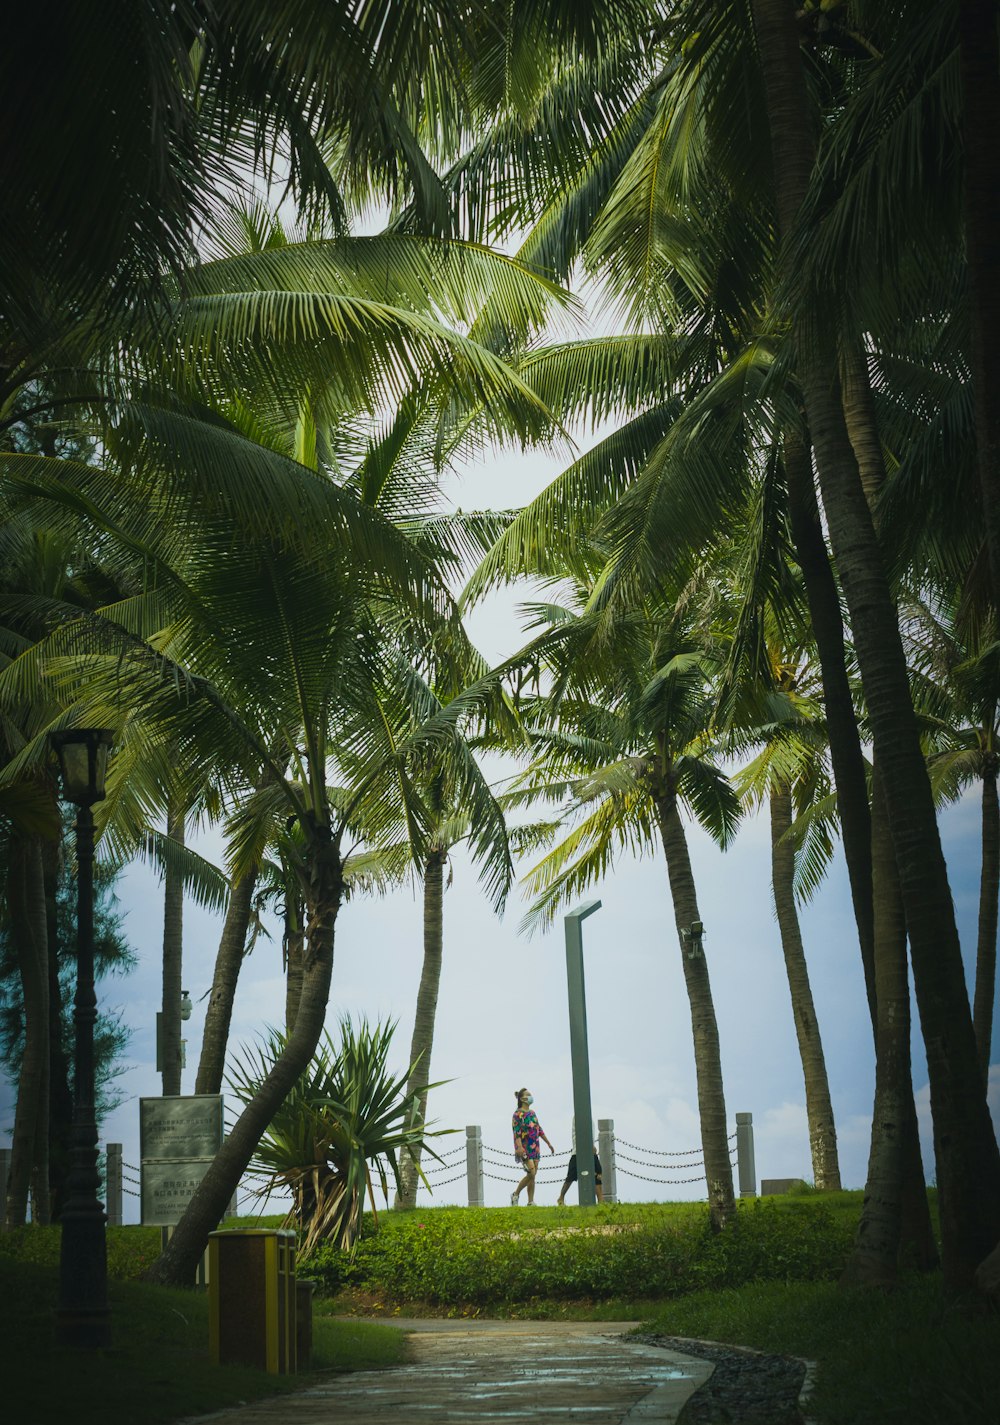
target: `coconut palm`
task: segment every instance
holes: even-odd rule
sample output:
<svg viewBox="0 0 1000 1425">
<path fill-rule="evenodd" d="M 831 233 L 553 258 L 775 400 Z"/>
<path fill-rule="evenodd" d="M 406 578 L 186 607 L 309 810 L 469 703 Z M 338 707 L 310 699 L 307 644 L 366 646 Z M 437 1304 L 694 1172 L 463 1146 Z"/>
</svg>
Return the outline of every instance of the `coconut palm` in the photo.
<svg viewBox="0 0 1000 1425">
<path fill-rule="evenodd" d="M 419 798 L 428 832 L 421 853 L 408 836 L 404 842 L 373 848 L 364 869 L 376 858 L 383 875 L 392 866 L 396 880 L 407 874 L 417 876 L 422 887 L 423 956 L 415 1007 L 410 1052 L 411 1067 L 407 1088 L 420 1122 L 426 1119 L 437 1008 L 443 962 L 445 873 L 454 849 L 466 842 L 476 848 L 484 869 L 483 851 L 492 843 L 512 872 L 504 816 L 480 769 L 470 745 L 455 746 L 447 757 L 436 754 L 423 765 L 413 766 L 414 791 Z M 420 1171 L 420 1144 L 402 1158 L 397 1208 L 414 1207 Z M 447 705 L 426 686 L 423 691 L 424 715 Z M 490 710 L 494 723 L 501 703 L 498 698 Z M 503 902 L 495 892 L 493 899 L 498 910 Z M 508 883 L 506 877 L 501 887 L 505 894 Z"/>
<path fill-rule="evenodd" d="M 942 593 L 930 600 L 913 598 L 906 603 L 908 637 L 919 705 L 932 749 L 929 762 L 936 795 L 950 801 L 978 783 L 981 806 L 981 871 L 973 1018 L 981 1074 L 985 1082 L 989 1070 L 995 990 L 998 901 L 1000 894 L 1000 806 L 997 795 L 997 750 L 1000 739 L 1000 718 L 993 614 L 978 617 L 973 609 Z"/>
<path fill-rule="evenodd" d="M 616 617 L 612 626 L 585 608 L 587 589 L 577 590 L 577 606 L 534 606 L 535 619 L 544 629 L 511 663 L 552 677 L 551 694 L 522 702 L 522 711 L 534 752 L 533 762 L 504 799 L 512 807 L 538 800 L 565 805 L 555 825 L 572 827 L 525 877 L 526 889 L 534 898 L 526 923 L 531 928 L 550 923 L 560 905 L 604 874 L 620 851 L 661 848 L 665 859 L 691 1016 L 708 1199 L 713 1227 L 721 1229 L 735 1212 L 717 1026 L 701 932 L 701 918 L 682 816 L 683 808 L 725 846 L 740 819 L 738 801 L 724 774 L 712 763 L 710 730 L 711 707 L 704 647 L 667 606 L 647 606 Z"/>
<path fill-rule="evenodd" d="M 937 1138 L 945 1272 L 951 1285 L 967 1285 L 999 1234 L 1000 1159 L 979 1077 L 971 1018 L 962 986 L 961 957 L 947 876 L 893 600 L 839 398 L 836 335 L 825 323 L 812 323 L 807 307 L 791 310 L 797 361 L 834 556 L 851 618 L 876 755 L 884 782 L 889 821 L 896 848 L 936 1116 L 950 1128 Z M 796 231 L 816 158 L 793 7 L 780 0 L 752 0 L 754 27 L 768 109 L 779 227 L 787 243 Z"/>
<path fill-rule="evenodd" d="M 836 1130 L 819 1024 L 810 984 L 797 907 L 799 896 L 812 892 L 832 851 L 829 778 L 825 766 L 825 736 L 807 662 L 791 657 L 777 662 L 773 690 L 788 707 L 775 700 L 766 710 L 758 734 L 766 739 L 764 748 L 739 773 L 734 784 L 750 807 L 766 803 L 770 814 L 772 891 L 791 999 L 797 1041 L 803 1073 L 814 1183 L 819 1190 L 841 1190 Z M 805 837 L 795 838 L 795 815 L 806 820 Z"/>
<path fill-rule="evenodd" d="M 333 924 L 343 891 L 342 839 L 352 823 L 378 829 L 386 808 L 384 778 L 426 740 L 444 743 L 480 695 L 474 690 L 399 746 L 371 744 L 369 727 L 379 672 L 376 650 L 400 635 L 411 651 L 406 665 L 420 665 L 440 640 L 440 615 L 449 605 L 430 561 L 322 473 L 314 473 L 223 423 L 187 418 L 176 410 L 148 404 L 134 407 L 108 447 L 130 463 L 96 472 L 73 471 L 51 490 L 50 514 L 77 503 L 68 486 L 85 486 L 84 507 L 128 550 L 140 547 L 157 575 L 157 588 L 117 605 L 93 624 L 68 621 L 11 678 L 32 681 L 45 665 L 62 667 L 72 712 L 124 721 L 121 765 L 107 804 L 107 816 L 119 818 L 143 802 L 137 770 L 167 786 L 166 732 L 178 739 L 184 773 L 201 776 L 228 749 L 228 793 L 243 796 L 249 778 L 267 780 L 271 805 L 248 805 L 235 855 L 237 873 L 261 858 L 261 828 L 282 806 L 302 827 L 304 847 L 297 869 L 310 920 L 299 1012 L 285 1058 L 265 1085 L 260 1106 L 241 1120 L 161 1270 L 185 1279 L 200 1239 L 222 1212 L 216 1196 L 228 1197 L 253 1145 L 255 1131 L 307 1058 L 320 1031 L 331 969 Z M 362 758 L 367 734 L 372 757 L 364 779 L 341 808 L 330 804 L 324 764 L 331 744 L 347 747 Z M 144 509 L 129 497 L 143 471 L 157 471 L 156 494 Z M 534 403 L 522 385 L 508 383 L 508 391 L 528 410 Z M 94 655 L 79 662 L 79 638 L 94 640 Z M 174 669 L 172 691 L 162 682 L 165 668 Z M 129 652 L 127 677 L 120 656 L 123 640 Z M 100 696 L 99 667 L 111 680 Z M 242 682 L 253 669 L 251 701 Z M 409 610 L 402 623 L 394 609 L 402 602 Z M 75 655 L 60 663 L 56 649 Z"/>
</svg>

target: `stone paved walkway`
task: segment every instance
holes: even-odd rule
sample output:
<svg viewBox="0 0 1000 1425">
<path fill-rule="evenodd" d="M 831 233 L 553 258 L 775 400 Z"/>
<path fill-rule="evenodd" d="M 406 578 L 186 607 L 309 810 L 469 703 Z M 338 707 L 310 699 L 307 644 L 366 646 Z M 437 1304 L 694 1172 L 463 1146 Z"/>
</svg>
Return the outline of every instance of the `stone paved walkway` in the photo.
<svg viewBox="0 0 1000 1425">
<path fill-rule="evenodd" d="M 302 1392 L 216 1413 L 210 1419 L 218 1425 L 395 1425 L 480 1425 L 517 1419 L 525 1424 L 556 1425 L 567 1420 L 592 1425 L 672 1425 L 687 1397 L 713 1373 L 709 1362 L 624 1338 L 632 1323 L 457 1321 L 434 1319 L 391 1322 L 411 1334 L 412 1362 L 404 1367 L 340 1376 Z"/>
</svg>

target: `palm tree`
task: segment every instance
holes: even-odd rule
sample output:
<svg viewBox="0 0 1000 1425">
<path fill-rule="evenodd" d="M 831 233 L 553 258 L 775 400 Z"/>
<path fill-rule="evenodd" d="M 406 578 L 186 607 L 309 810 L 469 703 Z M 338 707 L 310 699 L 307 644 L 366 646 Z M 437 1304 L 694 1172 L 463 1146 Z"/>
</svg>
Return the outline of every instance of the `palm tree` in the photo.
<svg viewBox="0 0 1000 1425">
<path fill-rule="evenodd" d="M 525 877 L 534 902 L 526 923 L 532 927 L 550 922 L 559 906 L 606 871 L 619 850 L 660 847 L 665 859 L 691 1017 L 710 1218 L 715 1229 L 723 1228 L 735 1211 L 717 1025 L 702 937 L 700 912 L 681 811 L 685 809 L 724 846 L 740 819 L 736 794 L 711 758 L 710 718 L 712 703 L 706 684 L 706 660 L 699 643 L 668 608 L 647 605 L 606 623 L 604 615 L 557 605 L 534 607 L 535 618 L 547 629 L 511 661 L 511 667 L 547 671 L 552 680 L 552 694 L 523 702 L 522 712 L 537 756 L 505 799 L 512 807 L 540 798 L 548 802 L 569 802 L 556 824 L 578 822 Z M 578 604 L 585 604 L 587 589 L 577 589 Z"/>
<path fill-rule="evenodd" d="M 984 1083 L 988 1076 L 993 1026 L 993 1002 L 995 997 L 998 902 L 1000 895 L 1000 805 L 997 794 L 998 750 L 1000 746 L 1000 691 L 997 680 L 994 616 L 978 614 L 958 593 L 949 599 L 943 590 L 930 600 L 913 597 L 906 604 L 908 640 L 918 703 L 932 750 L 928 761 L 937 797 L 951 801 L 978 783 L 981 803 L 981 868 L 973 1020 L 979 1064 Z"/>
<path fill-rule="evenodd" d="M 119 770 L 105 809 L 112 822 L 149 800 L 141 781 L 170 785 L 172 759 L 197 786 L 222 755 L 224 791 L 240 798 L 233 869 L 237 877 L 259 862 L 276 811 L 297 821 L 303 840 L 295 869 L 307 909 L 308 929 L 298 1013 L 284 1055 L 234 1129 L 157 1269 L 160 1279 L 186 1279 L 273 1109 L 315 1048 L 329 989 L 334 925 L 344 889 L 344 838 L 354 826 L 378 836 L 386 827 L 401 762 L 430 743 L 447 745 L 464 717 L 495 695 L 475 686 L 396 745 L 380 741 L 378 699 L 390 695 L 382 675 L 395 679 L 394 699 L 408 708 L 414 670 L 448 645 L 459 646 L 458 625 L 430 558 L 329 477 L 274 450 L 291 425 L 306 433 L 301 392 L 308 389 L 317 438 L 335 416 L 401 379 L 411 386 L 422 363 L 428 391 L 443 402 L 480 402 L 492 389 L 506 422 L 527 431 L 545 419 L 540 404 L 501 362 L 416 309 L 430 300 L 455 310 L 518 291 L 546 302 L 553 289 L 492 255 L 405 241 L 357 247 L 351 257 L 335 247 L 263 253 L 206 265 L 177 309 L 176 338 L 192 357 L 186 378 L 226 379 L 233 389 L 228 421 L 174 403 L 134 402 L 107 440 L 116 462 L 100 472 L 60 469 L 58 487 L 34 464 L 34 490 L 45 489 L 49 515 L 78 522 L 82 506 L 116 547 L 141 552 L 157 583 L 90 621 L 69 620 L 11 674 L 11 692 L 58 666 L 71 718 L 99 715 L 124 724 Z M 364 764 L 345 800 L 331 800 L 325 764 L 333 746 Z M 274 273 L 287 287 L 289 321 L 274 327 Z M 264 320 L 275 335 L 268 356 L 255 355 L 248 340 Z M 131 496 L 143 475 L 149 477 L 149 501 L 140 507 Z M 246 802 L 247 783 L 263 776 L 267 793 Z M 251 418 L 240 383 L 252 383 L 258 415 Z M 289 345 L 287 374 L 274 360 L 282 335 Z M 330 294 L 330 284 L 353 285 L 357 295 Z M 380 668 L 376 649 L 393 647 L 395 656 Z M 330 377 L 331 340 L 341 353 Z M 496 867 L 487 878 L 496 889 L 504 872 Z M 313 310 L 305 327 L 293 313 Z M 52 663 L 57 648 L 73 656 Z"/>
<path fill-rule="evenodd" d="M 838 388 L 835 334 L 800 307 L 791 311 L 797 362 L 835 560 L 850 614 L 877 759 L 880 767 L 900 875 L 937 1122 L 949 1126 L 936 1135 L 945 1275 L 951 1286 L 966 1287 L 1000 1233 L 1000 1158 L 981 1085 L 968 1006 L 962 988 L 961 955 L 930 785 L 923 758 L 893 599 L 848 434 Z M 784 0 L 751 0 L 767 105 L 780 231 L 789 245 L 804 203 L 815 155 L 794 11 Z"/>
<path fill-rule="evenodd" d="M 766 747 L 738 773 L 736 788 L 751 806 L 767 802 L 770 816 L 772 890 L 790 994 L 797 1041 L 803 1073 L 814 1183 L 819 1190 L 839 1191 L 841 1186 L 836 1129 L 819 1024 L 810 984 L 797 907 L 799 896 L 811 892 L 831 851 L 829 816 L 820 815 L 823 803 L 830 800 L 829 779 L 824 766 L 825 739 L 816 701 L 810 694 L 810 670 L 804 661 L 775 654 L 775 692 L 789 704 L 787 710 L 772 702 L 763 713 Z M 806 821 L 805 837 L 795 831 L 794 814 Z"/>
<path fill-rule="evenodd" d="M 1000 419 L 994 394 L 1000 386 L 1000 369 L 993 336 L 1000 313 L 1000 274 L 997 269 L 997 252 L 1000 247 L 1000 206 L 997 201 L 995 180 L 1000 154 L 996 132 L 1000 117 L 1000 60 L 995 7 L 986 0 L 959 0 L 957 11 L 962 103 L 962 146 L 965 231 L 969 286 L 970 355 L 975 403 L 976 450 L 986 542 L 992 579 L 992 606 L 1000 611 Z"/>
<path fill-rule="evenodd" d="M 183 930 L 183 880 L 171 866 L 165 871 L 162 958 L 162 1006 L 160 1020 L 160 1043 L 163 1095 L 178 1095 L 181 1091 L 181 1013 Z M 186 816 L 183 804 L 174 799 L 168 803 L 166 834 L 179 845 L 184 845 Z"/>
<path fill-rule="evenodd" d="M 463 842 L 478 843 L 481 852 L 490 841 L 495 842 L 497 854 L 510 864 L 504 816 L 488 786 L 469 747 L 455 747 L 449 760 L 437 756 L 419 774 L 418 786 L 428 829 L 427 842 L 417 869 L 423 888 L 423 958 L 415 1008 L 407 1089 L 419 1121 L 425 1123 L 438 999 L 443 959 L 445 871 L 452 851 Z M 402 1158 L 397 1208 L 415 1207 L 420 1167 L 420 1144 Z M 428 708 L 444 706 L 427 687 L 424 701 Z M 412 867 L 413 849 L 408 842 L 403 848 Z M 453 763 L 458 757 L 464 763 L 458 777 Z M 502 902 L 493 897 L 498 909 Z"/>
</svg>

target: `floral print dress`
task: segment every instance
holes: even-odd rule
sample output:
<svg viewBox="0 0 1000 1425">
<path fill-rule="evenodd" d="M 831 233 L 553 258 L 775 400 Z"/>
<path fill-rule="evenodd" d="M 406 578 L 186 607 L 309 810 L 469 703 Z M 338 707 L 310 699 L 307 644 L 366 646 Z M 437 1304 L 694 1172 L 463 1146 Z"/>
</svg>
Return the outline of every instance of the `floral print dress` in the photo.
<svg viewBox="0 0 1000 1425">
<path fill-rule="evenodd" d="M 515 1155 L 519 1144 L 523 1149 L 525 1158 L 536 1161 L 540 1158 L 540 1145 L 541 1128 L 533 1110 L 529 1108 L 520 1108 L 513 1114 L 512 1127 L 514 1137 Z"/>
</svg>

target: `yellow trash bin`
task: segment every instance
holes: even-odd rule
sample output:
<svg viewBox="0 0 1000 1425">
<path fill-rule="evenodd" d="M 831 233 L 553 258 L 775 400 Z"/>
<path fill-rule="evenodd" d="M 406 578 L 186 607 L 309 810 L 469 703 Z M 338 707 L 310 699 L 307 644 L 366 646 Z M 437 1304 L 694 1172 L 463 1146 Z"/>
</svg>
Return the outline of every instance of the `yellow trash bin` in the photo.
<svg viewBox="0 0 1000 1425">
<path fill-rule="evenodd" d="M 275 1374 L 293 1373 L 297 1370 L 295 1257 L 296 1235 L 293 1230 L 269 1229 L 216 1231 L 209 1235 L 209 1345 L 212 1360 L 218 1364 L 243 1364 Z"/>
</svg>

